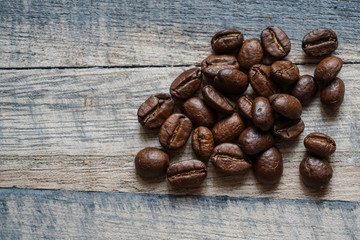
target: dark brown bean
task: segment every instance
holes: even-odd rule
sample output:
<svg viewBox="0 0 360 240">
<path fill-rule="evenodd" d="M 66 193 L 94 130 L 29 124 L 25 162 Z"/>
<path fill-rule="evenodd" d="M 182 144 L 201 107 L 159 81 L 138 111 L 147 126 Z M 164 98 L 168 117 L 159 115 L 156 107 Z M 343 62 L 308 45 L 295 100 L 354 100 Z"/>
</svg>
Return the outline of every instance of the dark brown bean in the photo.
<svg viewBox="0 0 360 240">
<path fill-rule="evenodd" d="M 190 135 L 192 128 L 192 124 L 190 119 L 184 115 L 179 113 L 175 113 L 168 117 L 163 124 L 160 129 L 158 135 L 160 144 L 165 148 L 170 150 L 177 149 L 183 146 L 186 142 Z"/>
<path fill-rule="evenodd" d="M 229 142 L 237 138 L 240 134 L 245 128 L 245 125 L 242 119 L 238 113 L 233 113 L 232 115 L 222 120 L 215 124 L 212 130 L 213 135 L 214 139 L 217 144 L 225 142 Z"/>
<path fill-rule="evenodd" d="M 214 140 L 212 132 L 207 128 L 203 126 L 200 126 L 194 130 L 192 137 L 192 148 L 195 154 L 201 159 L 205 160 L 209 158 L 213 151 L 214 147 Z"/>
<path fill-rule="evenodd" d="M 247 89 L 249 82 L 248 83 L 248 78 L 246 74 L 236 69 L 224 69 L 220 71 L 219 71 L 217 75 L 214 79 L 214 84 L 215 88 L 222 92 L 226 94 L 241 94 Z"/>
<path fill-rule="evenodd" d="M 288 55 L 291 49 L 291 44 L 290 40 L 286 34 L 283 30 L 277 27 L 273 26 L 274 27 L 269 27 L 263 30 L 261 34 L 261 39 L 264 50 L 272 56 L 276 58 L 282 58 Z"/>
<path fill-rule="evenodd" d="M 320 87 L 321 88 L 322 88 L 328 84 L 331 80 L 335 79 L 335 78 L 342 68 L 343 62 L 340 58 L 332 56 L 324 59 L 317 65 L 314 71 L 314 76 L 315 80 Z"/>
<path fill-rule="evenodd" d="M 217 53 L 229 53 L 236 52 L 241 46 L 243 42 L 243 35 L 239 30 L 233 29 L 228 29 L 220 31 L 213 36 L 211 40 L 211 46 L 213 50 Z"/>
<path fill-rule="evenodd" d="M 185 99 L 189 98 L 194 95 L 194 94 L 200 86 L 202 81 L 202 77 L 201 70 L 198 68 L 192 68 L 190 69 L 185 71 L 178 76 L 172 83 L 170 87 L 170 94 L 175 98 L 181 99 Z"/>
<path fill-rule="evenodd" d="M 236 104 L 232 101 L 227 98 L 213 87 L 214 86 L 208 85 L 207 85 L 203 87 L 202 92 L 202 93 L 204 100 L 207 104 L 209 106 L 217 111 L 228 114 L 232 113 L 234 111 Z"/>
<path fill-rule="evenodd" d="M 261 62 L 263 58 L 263 50 L 260 42 L 256 39 L 249 39 L 245 41 L 244 42 L 238 54 L 238 59 L 237 57 L 240 67 L 241 68 L 246 69 L 246 70 L 253 66 L 253 65 L 261 63 Z"/>
<path fill-rule="evenodd" d="M 252 120 L 252 106 L 254 98 L 250 95 L 248 95 L 246 94 L 238 99 L 237 103 L 239 110 L 239 111 L 241 115 L 242 116 L 249 120 Z"/>
<path fill-rule="evenodd" d="M 201 63 L 201 70 L 204 75 L 210 79 L 212 79 L 217 75 L 220 70 L 227 69 L 238 69 L 239 65 L 236 58 L 234 56 L 228 55 L 212 55 L 204 59 Z"/>
<path fill-rule="evenodd" d="M 163 151 L 157 148 L 148 147 L 139 151 L 135 158 L 135 165 L 137 173 L 142 177 L 158 177 L 164 175 L 169 165 L 169 155 Z"/>
<path fill-rule="evenodd" d="M 303 131 L 305 127 L 305 125 L 301 118 L 295 119 L 290 119 L 283 117 L 279 117 L 276 121 L 274 125 L 273 130 L 274 134 L 280 136 L 284 139 L 292 139 L 300 135 Z"/>
<path fill-rule="evenodd" d="M 254 125 L 264 131 L 267 131 L 272 128 L 272 127 L 274 123 L 274 116 L 273 111 L 268 99 L 264 97 L 258 97 L 254 99 L 252 106 L 252 118 Z"/>
<path fill-rule="evenodd" d="M 216 113 L 206 105 L 204 101 L 201 98 L 197 97 L 193 97 L 189 99 L 184 103 L 184 111 L 185 113 L 190 119 L 195 126 L 205 126 L 209 128 L 211 128 L 215 123 L 217 119 Z"/>
<path fill-rule="evenodd" d="M 256 160 L 254 165 L 254 169 L 255 175 L 257 178 L 259 182 L 266 184 L 273 184 L 277 183 L 280 179 L 282 175 L 283 171 L 283 163 L 282 156 L 279 150 L 275 147 L 272 147 L 267 150 L 260 154 L 260 155 Z"/>
<path fill-rule="evenodd" d="M 224 172 L 229 173 L 235 174 L 236 173 L 242 173 L 251 168 L 251 165 L 247 160 L 244 154 L 241 149 L 237 144 L 229 143 L 222 143 L 215 148 L 213 153 L 211 156 L 211 160 L 214 166 L 218 169 Z"/>
<path fill-rule="evenodd" d="M 336 33 L 332 30 L 327 28 L 321 28 L 313 30 L 305 35 L 302 41 L 302 48 L 307 55 L 318 57 L 324 56 L 330 54 L 337 49 L 338 45 L 338 41 Z"/>
<path fill-rule="evenodd" d="M 322 91 L 321 89 L 320 97 L 321 103 L 326 107 L 329 109 L 334 110 L 338 109 L 342 103 L 344 98 L 345 92 L 345 86 L 344 82 L 340 79 L 339 78 L 335 78 L 334 80 L 329 83 Z"/>
<path fill-rule="evenodd" d="M 286 60 L 282 60 L 280 61 L 276 61 L 271 65 L 270 70 L 270 75 L 272 80 L 280 86 L 288 86 L 295 83 L 299 78 L 299 70 L 297 66 L 290 61 Z"/>
<path fill-rule="evenodd" d="M 151 129 L 155 128 L 160 127 L 162 123 L 166 120 L 167 117 L 171 115 L 174 109 L 174 102 L 169 94 L 161 93 L 155 94 L 150 96 L 139 108 L 137 114 L 139 123 L 144 126 Z"/>
<path fill-rule="evenodd" d="M 326 161 L 319 159 L 315 157 L 309 156 L 310 157 L 305 157 L 301 162 L 299 168 L 300 175 L 301 179 L 306 186 L 313 188 L 323 188 L 327 186 L 332 178 L 333 172 L 331 165 Z"/>
<path fill-rule="evenodd" d="M 184 187 L 198 185 L 203 182 L 207 175 L 207 168 L 205 164 L 201 161 L 199 160 L 185 160 L 177 162 L 170 164 L 170 165 L 167 170 L 167 178 L 170 184 L 180 187 Z"/>
<path fill-rule="evenodd" d="M 251 155 L 253 155 L 261 152 L 271 147 L 274 143 L 274 139 L 273 135 L 269 132 L 264 132 L 256 128 L 256 127 L 251 126 L 242 131 L 242 132 L 239 137 L 238 140 L 242 149 L 244 153 Z"/>
<path fill-rule="evenodd" d="M 295 119 L 300 118 L 302 111 L 302 106 L 299 100 L 296 98 L 288 94 L 275 94 L 271 96 L 270 95 L 269 100 L 271 105 L 274 110 L 285 117 L 292 119 Z"/>
<path fill-rule="evenodd" d="M 336 144 L 334 140 L 329 136 L 325 134 L 318 132 L 314 132 L 307 135 L 304 140 L 304 144 L 307 150 L 308 151 L 313 154 L 320 157 L 327 157 L 334 153 L 336 149 Z"/>
<path fill-rule="evenodd" d="M 278 92 L 280 92 L 279 91 L 278 87 L 274 84 L 270 78 L 270 68 L 265 65 L 260 64 L 256 64 L 251 67 L 249 71 L 249 80 L 251 85 L 255 92 L 262 96 L 267 97 L 268 97 Z"/>
<path fill-rule="evenodd" d="M 299 79 L 296 83 L 292 88 L 290 92 L 290 94 L 297 98 L 302 104 L 303 105 L 308 104 L 310 100 L 314 97 L 317 91 L 317 89 L 315 81 L 313 77 L 309 75 L 304 75 L 299 77 Z"/>
</svg>

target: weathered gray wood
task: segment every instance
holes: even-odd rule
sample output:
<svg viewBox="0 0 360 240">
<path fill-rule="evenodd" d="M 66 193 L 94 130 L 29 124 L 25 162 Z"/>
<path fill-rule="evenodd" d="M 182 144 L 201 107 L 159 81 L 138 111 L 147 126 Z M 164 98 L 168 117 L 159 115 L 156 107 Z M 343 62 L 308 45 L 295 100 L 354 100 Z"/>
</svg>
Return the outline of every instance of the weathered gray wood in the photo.
<svg viewBox="0 0 360 240">
<path fill-rule="evenodd" d="M 318 99 L 314 100 L 310 106 L 304 109 L 303 116 L 306 126 L 304 133 L 297 139 L 287 142 L 277 143 L 284 155 L 284 174 L 279 185 L 271 190 L 258 184 L 251 172 L 244 177 L 224 176 L 216 172 L 210 162 L 208 178 L 200 188 L 181 190 L 171 189 L 163 178 L 146 182 L 134 174 L 134 155 L 141 149 L 148 146 L 160 147 L 156 130 L 147 130 L 141 127 L 137 121 L 136 113 L 139 106 L 148 96 L 156 92 L 168 92 L 168 88 L 173 79 L 185 69 L 183 68 L 88 69 L 75 70 L 71 69 L 35 70 L 6 70 L 0 71 L 1 100 L 0 105 L 0 143 L 1 147 L 0 164 L 0 187 L 13 187 L 44 189 L 66 189 L 71 190 L 164 193 L 188 193 L 192 194 L 284 198 L 326 199 L 360 201 L 360 169 L 360 139 L 360 111 L 358 107 L 360 100 L 358 81 L 359 71 L 356 64 L 345 64 L 339 76 L 345 81 L 347 91 L 343 105 L 337 115 L 327 115 L 322 109 Z M 314 131 L 326 132 L 337 141 L 337 151 L 330 159 L 334 168 L 334 176 L 327 191 L 317 194 L 308 191 L 299 181 L 298 166 L 305 153 L 302 140 L 307 134 Z M 189 141 L 186 147 L 171 153 L 172 161 L 194 157 Z M 313 72 L 314 65 L 299 66 L 302 75 Z"/>
<path fill-rule="evenodd" d="M 308 62 L 312 59 L 305 58 L 301 48 L 301 40 L 306 33 L 315 28 L 324 27 L 332 28 L 338 33 L 340 44 L 336 53 L 347 62 L 360 61 L 359 42 L 360 30 L 357 26 L 360 18 L 359 0 L 340 1 L 332 0 L 324 0 L 320 2 L 291 0 L 285 1 L 207 1 L 178 0 L 174 1 L 120 1 L 112 0 L 90 1 L 63 1 L 51 0 L 47 1 L 37 0 L 28 1 L 18 0 L 1 0 L 0 5 L 0 68 L 49 67 L 110 66 L 157 65 L 179 65 L 197 64 L 210 53 L 210 39 L 215 32 L 225 28 L 237 28 L 243 32 L 246 38 L 259 38 L 260 31 L 270 25 L 278 25 L 287 32 L 292 41 L 292 50 L 288 58 L 298 63 Z"/>
<path fill-rule="evenodd" d="M 356 239 L 360 234 L 360 204 L 356 202 L 332 202 L 278 199 L 261 199 L 237 198 L 224 196 L 218 197 L 200 197 L 123 193 L 106 193 L 57 191 L 13 190 L 0 190 L 0 239 L 7 239 L 155 239 L 303 239 Z"/>
</svg>

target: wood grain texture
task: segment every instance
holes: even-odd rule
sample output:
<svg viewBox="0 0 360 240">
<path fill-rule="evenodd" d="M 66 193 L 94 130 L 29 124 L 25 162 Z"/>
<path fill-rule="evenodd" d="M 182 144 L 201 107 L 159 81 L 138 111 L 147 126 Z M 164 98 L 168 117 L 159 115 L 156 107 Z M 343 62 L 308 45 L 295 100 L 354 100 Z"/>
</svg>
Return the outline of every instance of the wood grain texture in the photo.
<svg viewBox="0 0 360 240">
<path fill-rule="evenodd" d="M 87 69 L 17 70 L 0 70 L 1 101 L 0 106 L 0 142 L 1 146 L 0 167 L 0 187 L 5 188 L 15 186 L 22 188 L 134 192 L 240 196 L 282 198 L 326 199 L 350 201 L 360 201 L 360 164 L 358 160 L 360 156 L 360 111 L 358 107 L 360 100 L 358 80 L 359 72 L 356 64 L 345 64 L 339 76 L 345 81 L 347 91 L 344 102 L 337 114 L 327 114 L 322 108 L 318 98 L 313 101 L 309 107 L 305 108 L 302 116 L 306 126 L 305 131 L 295 140 L 284 142 L 279 141 L 275 144 L 281 149 L 284 159 L 284 173 L 279 185 L 272 188 L 264 187 L 256 182 L 251 171 L 243 177 L 225 176 L 216 172 L 213 166 L 209 163 L 209 174 L 202 187 L 190 189 L 171 189 L 163 178 L 147 181 L 136 176 L 134 169 L 134 156 L 141 149 L 149 146 L 160 147 L 156 130 L 145 130 L 137 121 L 136 110 L 146 98 L 156 92 L 167 92 L 171 81 L 185 69 L 180 67 L 164 68 Z M 302 141 L 307 134 L 314 131 L 326 132 L 337 141 L 337 151 L 330 159 L 335 173 L 328 189 L 320 194 L 310 191 L 299 182 L 298 165 L 306 153 Z M 194 157 L 189 141 L 184 148 L 170 153 L 172 161 Z M 311 74 L 315 65 L 299 65 L 301 74 Z"/>
<path fill-rule="evenodd" d="M 356 202 L 340 202 L 275 199 L 260 199 L 223 197 L 154 195 L 126 193 L 106 193 L 59 191 L 13 190 L 0 190 L 0 239 L 156 239 L 305 239 L 332 239 L 351 240 L 356 239 L 360 234 L 360 204 Z"/>
<path fill-rule="evenodd" d="M 228 0 L 214 1 L 154 1 L 126 1 L 104 0 L 97 1 L 19 0 L 6 1 L 2 0 L 0 4 L 0 68 L 56 67 L 106 66 L 165 65 L 196 65 L 210 53 L 210 39 L 217 31 L 227 28 L 237 28 L 245 34 L 245 38 L 259 38 L 260 32 L 269 25 L 277 25 L 284 29 L 292 40 L 292 50 L 288 59 L 298 63 L 306 63 L 313 60 L 305 57 L 301 49 L 301 40 L 306 33 L 316 28 L 325 27 L 332 28 L 339 36 L 340 45 L 335 54 L 342 57 L 345 62 L 358 62 L 360 57 L 359 46 L 360 30 L 357 26 L 360 15 L 358 0 L 338 1 L 334 0 L 312 1 L 300 1 L 296 0 L 282 1 L 273 0 L 269 1 L 232 1 Z"/>
</svg>

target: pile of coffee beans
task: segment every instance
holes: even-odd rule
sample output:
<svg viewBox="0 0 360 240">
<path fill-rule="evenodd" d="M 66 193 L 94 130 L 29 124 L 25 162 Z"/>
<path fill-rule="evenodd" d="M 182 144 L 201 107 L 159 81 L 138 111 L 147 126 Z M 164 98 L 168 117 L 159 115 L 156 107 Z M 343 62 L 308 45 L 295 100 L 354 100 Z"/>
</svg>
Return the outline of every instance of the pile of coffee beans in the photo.
<svg viewBox="0 0 360 240">
<path fill-rule="evenodd" d="M 323 28 L 314 30 L 305 35 L 302 42 L 303 51 L 309 56 L 323 58 L 316 67 L 313 76 L 300 74 L 298 67 L 289 60 L 281 60 L 291 52 L 291 42 L 286 33 L 278 27 L 272 26 L 261 31 L 260 40 L 248 39 L 244 41 L 244 36 L 239 30 L 233 29 L 223 30 L 215 34 L 211 40 L 211 46 L 214 53 L 201 62 L 201 68 L 191 68 L 180 74 L 170 85 L 170 93 L 159 93 L 150 96 L 138 109 L 138 121 L 145 127 L 150 129 L 159 128 L 158 135 L 159 141 L 164 150 L 149 147 L 142 150 L 135 156 L 135 166 L 138 174 L 145 178 L 162 176 L 166 174 L 170 185 L 186 187 L 200 184 L 207 176 L 207 164 L 209 159 L 217 170 L 229 174 L 242 174 L 252 168 L 258 181 L 264 184 L 276 184 L 281 177 L 283 170 L 283 161 L 281 152 L 274 145 L 276 139 L 292 139 L 298 137 L 304 130 L 305 124 L 301 117 L 303 108 L 320 90 L 320 98 L 324 107 L 332 111 L 337 110 L 343 101 L 345 89 L 343 81 L 336 77 L 342 67 L 342 59 L 330 55 L 338 46 L 337 34 L 330 29 Z M 308 135 L 303 141 L 308 153 L 300 165 L 300 177 L 306 186 L 317 188 L 326 187 L 332 176 L 332 168 L 326 158 L 336 150 L 335 140 L 325 134 L 315 132 Z M 169 151 L 184 147 L 191 134 L 192 149 L 199 160 L 193 159 L 174 162 L 170 164 Z M 274 60 L 270 66 L 262 64 L 265 57 Z M 174 113 L 175 103 L 179 105 L 182 113 Z M 201 86 L 202 98 L 194 96 Z M 249 84 L 253 90 L 253 95 L 246 94 Z"/>
</svg>

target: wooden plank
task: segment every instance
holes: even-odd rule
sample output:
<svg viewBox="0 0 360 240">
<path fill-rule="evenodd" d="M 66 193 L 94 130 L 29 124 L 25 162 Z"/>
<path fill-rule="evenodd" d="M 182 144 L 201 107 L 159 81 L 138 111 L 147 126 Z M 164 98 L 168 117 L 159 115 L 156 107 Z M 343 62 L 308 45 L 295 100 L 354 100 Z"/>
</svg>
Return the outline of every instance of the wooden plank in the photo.
<svg viewBox="0 0 360 240">
<path fill-rule="evenodd" d="M 230 28 L 237 28 L 245 34 L 245 38 L 259 38 L 260 31 L 270 25 L 280 26 L 287 32 L 292 41 L 292 50 L 288 58 L 294 62 L 301 63 L 313 61 L 305 57 L 301 49 L 301 40 L 306 33 L 315 28 L 326 27 L 334 29 L 339 36 L 340 44 L 336 54 L 348 62 L 358 62 L 360 57 L 359 46 L 360 30 L 357 26 L 360 15 L 359 0 L 338 1 L 334 0 L 324 0 L 320 2 L 291 0 L 287 1 L 215 1 L 203 2 L 187 0 L 165 1 L 117 1 L 113 0 L 91 1 L 63 1 L 51 0 L 47 1 L 35 0 L 29 1 L 14 0 L 0 2 L 0 68 L 7 68 L 103 66 L 166 65 L 188 65 L 197 64 L 211 53 L 209 43 L 212 35 L 221 29 Z"/>
<path fill-rule="evenodd" d="M 327 115 L 322 109 L 318 98 L 308 107 L 304 109 L 303 118 L 307 127 L 299 138 L 292 141 L 277 142 L 284 156 L 284 174 L 279 185 L 272 189 L 267 189 L 257 183 L 251 171 L 244 177 L 225 176 L 218 174 L 210 162 L 208 178 L 200 188 L 177 190 L 171 189 L 163 178 L 146 182 L 134 174 L 134 156 L 141 149 L 149 146 L 160 147 L 157 137 L 157 130 L 145 130 L 137 121 L 136 113 L 139 106 L 150 94 L 157 92 L 168 92 L 168 88 L 173 79 L 185 69 L 180 67 L 166 68 L 97 69 L 7 70 L 0 71 L 1 102 L 0 107 L 0 187 L 6 188 L 14 186 L 23 188 L 46 189 L 60 189 L 86 191 L 107 191 L 217 195 L 283 198 L 330 199 L 335 200 L 360 201 L 360 164 L 358 160 L 360 156 L 359 126 L 360 112 L 358 105 L 360 98 L 358 82 L 359 71 L 356 64 L 345 64 L 339 76 L 345 81 L 347 91 L 343 105 L 337 115 Z M 326 132 L 337 141 L 337 152 L 329 159 L 334 169 L 334 176 L 328 189 L 320 194 L 309 191 L 300 184 L 298 173 L 298 166 L 305 153 L 302 141 L 307 134 L 314 131 Z M 184 148 L 170 153 L 172 161 L 194 157 L 189 141 Z M 302 74 L 308 74 L 313 71 L 314 65 L 299 65 Z"/>
<path fill-rule="evenodd" d="M 180 196 L 149 194 L 54 191 L 45 191 L 10 189 L 2 189 L 0 193 L 0 239 L 7 239 L 155 239 L 292 239 L 356 239 L 360 234 L 360 203 L 356 202 L 292 200 L 284 199 L 259 199 L 232 197 Z"/>
</svg>

